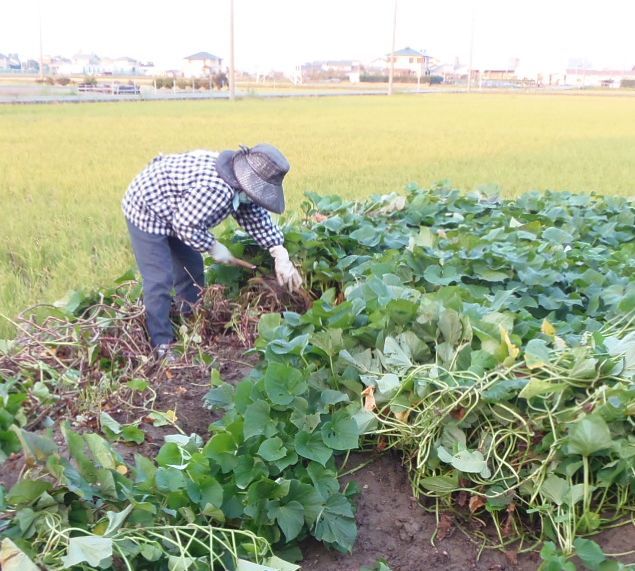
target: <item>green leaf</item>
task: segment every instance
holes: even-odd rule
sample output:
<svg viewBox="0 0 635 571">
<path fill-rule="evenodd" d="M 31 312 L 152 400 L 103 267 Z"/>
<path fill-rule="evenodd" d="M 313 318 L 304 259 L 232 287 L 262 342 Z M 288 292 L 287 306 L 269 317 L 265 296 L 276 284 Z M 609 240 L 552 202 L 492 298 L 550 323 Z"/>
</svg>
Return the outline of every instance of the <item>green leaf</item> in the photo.
<svg viewBox="0 0 635 571">
<path fill-rule="evenodd" d="M 278 569 L 268 565 L 267 564 L 263 565 L 259 564 L 243 559 L 236 559 L 236 571 L 279 571 Z"/>
<path fill-rule="evenodd" d="M 450 454 L 443 446 L 438 446 L 437 451 L 439 459 L 443 462 L 448 463 L 458 470 L 467 473 L 478 473 L 484 478 L 489 478 L 491 474 L 483 455 L 480 451 L 461 450 L 454 455 Z"/>
<path fill-rule="evenodd" d="M 607 424 L 601 416 L 595 414 L 586 416 L 569 427 L 568 441 L 569 443 L 569 451 L 574 454 L 580 454 L 583 456 L 589 456 L 600 450 L 611 448 L 613 444 L 611 433 Z"/>
<path fill-rule="evenodd" d="M 593 571 L 599 571 L 601 565 L 607 558 L 600 546 L 595 541 L 579 537 L 575 539 L 574 544 L 576 554 L 589 570 Z"/>
<path fill-rule="evenodd" d="M 61 558 L 65 569 L 81 563 L 87 563 L 94 567 L 105 567 L 111 563 L 112 553 L 113 548 L 112 539 L 93 535 L 72 537 L 69 540 L 67 555 Z"/>
<path fill-rule="evenodd" d="M 100 414 L 100 424 L 107 436 L 113 435 L 117 435 L 121 433 L 121 424 L 113 418 L 107 413 L 102 411 Z M 109 430 L 111 434 L 108 433 Z"/>
<path fill-rule="evenodd" d="M 258 450 L 257 454 L 267 461 L 271 462 L 283 458 L 287 454 L 287 450 L 284 446 L 283 441 L 278 437 L 273 437 L 262 442 Z"/>
<path fill-rule="evenodd" d="M 554 383 L 549 380 L 532 377 L 518 394 L 518 398 L 523 398 L 528 400 L 536 396 L 547 394 L 560 393 L 569 386 L 565 383 Z"/>
<path fill-rule="evenodd" d="M 195 562 L 194 558 L 183 555 L 176 556 L 172 555 L 168 555 L 168 571 L 187 571 Z"/>
<path fill-rule="evenodd" d="M 332 415 L 331 420 L 324 423 L 320 431 L 324 444 L 335 450 L 346 450 L 358 448 L 358 443 L 359 433 L 357 423 L 346 411 L 342 410 Z"/>
<path fill-rule="evenodd" d="M 33 502 L 37 499 L 45 492 L 52 488 L 52 484 L 42 480 L 27 480 L 25 479 L 18 482 L 11 488 L 6 497 L 6 503 L 19 506 L 29 504 Z"/>
<path fill-rule="evenodd" d="M 316 461 L 324 466 L 331 456 L 332 454 L 332 450 L 324 444 L 320 433 L 310 433 L 305 431 L 301 431 L 296 434 L 294 441 L 296 452 L 301 456 L 308 459 Z"/>
<path fill-rule="evenodd" d="M 245 440 L 255 436 L 273 436 L 277 431 L 275 425 L 270 417 L 270 405 L 262 399 L 248 406 L 245 411 L 244 418 L 245 420 L 243 430 Z"/>
<path fill-rule="evenodd" d="M 104 468 L 111 469 L 115 469 L 117 464 L 116 457 L 110 445 L 102 438 L 98 435 L 93 433 L 85 433 L 84 438 L 90 451 L 97 462 Z"/>
<path fill-rule="evenodd" d="M 458 476 L 458 472 L 452 471 L 449 475 L 439 476 L 431 476 L 423 478 L 419 480 L 419 485 L 429 491 L 442 494 L 449 494 L 457 490 L 459 485 Z"/>
<path fill-rule="evenodd" d="M 157 464 L 164 467 L 173 467 L 179 469 L 183 469 L 187 466 L 188 462 L 184 460 L 182 451 L 179 445 L 172 442 L 168 442 L 162 446 L 156 458 Z"/>
<path fill-rule="evenodd" d="M 397 367 L 411 368 L 413 365 L 407 352 L 400 345 L 394 337 L 387 337 L 384 343 L 384 355 L 385 355 L 387 364 Z"/>
<path fill-rule="evenodd" d="M 531 339 L 527 344 L 525 350 L 525 361 L 529 369 L 542 367 L 550 363 L 550 352 L 545 341 L 541 339 Z"/>
<path fill-rule="evenodd" d="M 142 392 L 146 390 L 150 386 L 148 381 L 143 379 L 132 379 L 125 384 L 130 389 L 137 392 Z"/>
<path fill-rule="evenodd" d="M 13 424 L 10 428 L 17 436 L 22 446 L 25 457 L 36 461 L 44 463 L 52 455 L 58 453 L 58 447 L 51 437 L 37 434 L 29 432 L 14 425 Z"/>
<path fill-rule="evenodd" d="M 293 401 L 295 396 L 299 395 L 306 391 L 307 385 L 303 378 L 301 371 L 293 367 L 279 363 L 270 363 L 264 376 L 265 389 L 269 398 L 274 404 L 283 405 L 288 405 Z"/>
<path fill-rule="evenodd" d="M 279 501 L 271 502 L 268 509 L 269 517 L 274 518 L 283 532 L 288 543 L 298 536 L 304 525 L 304 507 L 297 501 L 293 500 L 281 506 Z"/>
<path fill-rule="evenodd" d="M 339 483 L 337 479 L 337 474 L 334 470 L 328 469 L 315 462 L 310 462 L 306 469 L 313 484 L 324 500 L 328 499 L 332 495 L 338 492 L 339 488 Z"/>
<path fill-rule="evenodd" d="M 103 536 L 108 536 L 110 535 L 122 526 L 129 513 L 133 510 L 133 505 L 129 504 L 126 508 L 119 512 L 107 511 L 108 526 Z"/>
<path fill-rule="evenodd" d="M 227 472 L 233 469 L 237 461 L 236 450 L 237 452 L 237 445 L 231 433 L 218 433 L 211 438 L 205 446 L 203 450 L 204 454 L 218 464 L 223 472 Z"/>
<path fill-rule="evenodd" d="M 442 334 L 445 341 L 451 345 L 456 345 L 461 339 L 463 329 L 459 315 L 456 311 L 449 309 L 445 309 L 440 312 L 438 326 Z"/>
<path fill-rule="evenodd" d="M 157 561 L 161 558 L 163 554 L 163 550 L 156 544 L 150 543 L 143 543 L 140 553 L 147 560 L 152 562 Z"/>
<path fill-rule="evenodd" d="M 576 571 L 576 567 L 574 563 L 570 561 L 566 561 L 566 557 L 560 553 L 553 542 L 546 542 L 540 552 L 540 556 L 544 560 L 540 567 L 540 571 Z"/>
<path fill-rule="evenodd" d="M 222 385 L 210 389 L 204 397 L 204 403 L 206 407 L 211 409 L 218 408 L 228 410 L 233 406 L 234 402 L 235 390 L 233 386 L 227 383 L 223 383 Z"/>
<path fill-rule="evenodd" d="M 388 395 L 395 392 L 399 388 L 400 384 L 400 378 L 395 374 L 391 373 L 387 373 L 382 376 L 376 380 L 378 392 L 384 395 Z"/>
<path fill-rule="evenodd" d="M 559 228 L 554 227 L 550 227 L 545 229 L 542 235 L 543 239 L 547 241 L 552 242 L 559 244 L 567 244 L 573 242 L 573 236 L 569 233 Z"/>
<path fill-rule="evenodd" d="M 330 497 L 325 504 L 323 509 L 315 525 L 314 536 L 319 540 L 332 545 L 342 552 L 351 552 L 354 543 L 357 536 L 357 530 L 355 522 L 355 518 L 349 500 L 344 496 L 339 493 Z"/>
<path fill-rule="evenodd" d="M 246 489 L 251 482 L 258 479 L 263 476 L 268 476 L 269 472 L 263 461 L 255 456 L 243 455 L 238 458 L 238 459 L 233 469 L 235 477 L 236 485 L 241 489 Z"/>
<path fill-rule="evenodd" d="M 137 444 L 142 444 L 145 439 L 145 432 L 137 426 L 130 424 L 132 425 L 126 425 L 122 428 L 121 435 L 122 439 L 127 442 L 133 442 Z"/>
<path fill-rule="evenodd" d="M 265 560 L 264 564 L 275 569 L 277 571 L 298 571 L 302 568 L 300 566 L 286 561 L 276 556 L 272 556 Z"/>
<path fill-rule="evenodd" d="M 219 509 L 222 506 L 224 493 L 223 489 L 219 482 L 214 478 L 210 476 L 205 476 L 197 483 L 201 494 L 201 497 L 199 503 L 201 507 L 205 508 L 208 504 Z"/>
<path fill-rule="evenodd" d="M 268 341 L 275 338 L 274 334 L 276 329 L 280 326 L 281 322 L 281 317 L 279 313 L 270 313 L 266 314 L 261 314 L 258 324 L 258 330 L 260 337 Z"/>
<path fill-rule="evenodd" d="M 311 344 L 325 352 L 327 356 L 333 356 L 337 355 L 344 345 L 342 337 L 342 329 L 327 329 L 314 333 L 311 337 Z"/>
<path fill-rule="evenodd" d="M 570 489 L 570 487 L 567 481 L 551 473 L 543 482 L 540 488 L 540 493 L 545 497 L 559 506 L 563 504 Z"/>
</svg>

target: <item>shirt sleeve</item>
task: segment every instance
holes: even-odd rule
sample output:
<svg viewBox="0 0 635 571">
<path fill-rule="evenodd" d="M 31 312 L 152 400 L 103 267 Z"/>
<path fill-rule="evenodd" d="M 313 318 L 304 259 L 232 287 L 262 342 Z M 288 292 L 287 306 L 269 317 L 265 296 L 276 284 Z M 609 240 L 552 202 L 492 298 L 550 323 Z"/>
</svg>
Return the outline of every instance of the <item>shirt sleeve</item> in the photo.
<svg viewBox="0 0 635 571">
<path fill-rule="evenodd" d="M 195 250 L 201 252 L 208 251 L 216 241 L 213 235 L 209 232 L 208 228 L 215 225 L 215 218 L 227 211 L 231 201 L 231 192 L 219 186 L 212 188 L 203 184 L 197 184 L 187 193 L 181 197 L 172 221 L 172 227 L 178 238 Z"/>
<path fill-rule="evenodd" d="M 241 203 L 233 215 L 237 221 L 245 230 L 262 248 L 267 249 L 284 243 L 284 236 L 281 230 L 273 221 L 267 210 L 251 201 L 250 203 Z"/>
</svg>

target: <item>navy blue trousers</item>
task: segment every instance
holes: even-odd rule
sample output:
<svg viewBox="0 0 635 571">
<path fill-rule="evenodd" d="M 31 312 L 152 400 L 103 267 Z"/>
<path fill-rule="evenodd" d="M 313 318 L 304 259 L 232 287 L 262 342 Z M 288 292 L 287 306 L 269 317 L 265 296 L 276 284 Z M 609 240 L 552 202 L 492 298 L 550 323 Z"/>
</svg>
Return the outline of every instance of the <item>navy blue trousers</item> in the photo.
<svg viewBox="0 0 635 571">
<path fill-rule="evenodd" d="M 204 267 L 202 255 L 177 238 L 144 232 L 127 220 L 133 250 L 143 281 L 143 294 L 148 330 L 152 347 L 174 341 L 173 325 L 170 319 L 170 312 L 173 300 L 176 299 L 177 308 L 183 315 L 192 312 L 191 306 L 198 301 L 204 282 Z"/>
</svg>

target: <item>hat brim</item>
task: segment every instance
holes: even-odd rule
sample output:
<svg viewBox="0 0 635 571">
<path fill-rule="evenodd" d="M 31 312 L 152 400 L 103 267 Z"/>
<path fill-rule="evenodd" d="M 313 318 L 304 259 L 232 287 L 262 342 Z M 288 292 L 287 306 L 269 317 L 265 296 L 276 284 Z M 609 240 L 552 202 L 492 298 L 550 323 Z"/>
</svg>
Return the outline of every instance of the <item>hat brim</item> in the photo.
<svg viewBox="0 0 635 571">
<path fill-rule="evenodd" d="M 281 184 L 273 184 L 261 179 L 251 167 L 243 153 L 236 153 L 232 159 L 233 167 L 233 173 L 241 188 L 253 202 L 273 213 L 280 214 L 284 212 L 285 208 L 285 204 L 283 188 Z"/>
<path fill-rule="evenodd" d="M 215 163 L 215 168 L 220 177 L 230 186 L 235 189 L 242 190 L 241 186 L 234 173 L 233 162 L 236 151 L 226 150 L 219 153 Z"/>
</svg>

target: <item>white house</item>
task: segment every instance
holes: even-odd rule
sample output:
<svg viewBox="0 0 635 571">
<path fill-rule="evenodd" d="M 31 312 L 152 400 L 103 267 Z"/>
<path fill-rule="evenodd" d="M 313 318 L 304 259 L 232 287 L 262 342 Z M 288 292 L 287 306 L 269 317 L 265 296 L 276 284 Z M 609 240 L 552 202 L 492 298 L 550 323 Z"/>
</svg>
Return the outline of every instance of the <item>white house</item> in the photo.
<svg viewBox="0 0 635 571">
<path fill-rule="evenodd" d="M 391 61 L 394 61 L 394 70 L 397 75 L 407 75 L 419 77 L 429 74 L 429 69 L 431 61 L 431 57 L 424 51 L 420 51 L 406 47 L 386 56 L 385 63 L 387 68 L 391 65 Z"/>
<path fill-rule="evenodd" d="M 140 74 L 142 65 L 138 61 L 128 57 L 120 57 L 118 58 L 103 58 L 101 61 L 101 65 L 102 73 L 112 75 L 136 75 Z"/>
<path fill-rule="evenodd" d="M 7 55 L 0 54 L 0 70 L 4 70 L 19 71 L 22 66 L 19 56 L 16 54 L 11 54 L 11 53 Z"/>
<path fill-rule="evenodd" d="M 62 75 L 96 75 L 102 73 L 101 60 L 96 54 L 86 54 L 78 53 L 73 56 L 69 62 L 66 61 L 58 67 L 58 73 Z"/>
<path fill-rule="evenodd" d="M 608 87 L 619 88 L 621 84 L 622 80 L 635 80 L 635 70 L 628 71 L 626 70 L 603 70 L 579 68 L 568 68 L 564 74 L 563 81 L 564 84 L 578 87 Z"/>
<path fill-rule="evenodd" d="M 222 58 L 214 55 L 208 52 L 199 52 L 184 58 L 183 66 L 183 73 L 185 77 L 206 77 L 218 73 L 222 71 Z"/>
</svg>

